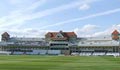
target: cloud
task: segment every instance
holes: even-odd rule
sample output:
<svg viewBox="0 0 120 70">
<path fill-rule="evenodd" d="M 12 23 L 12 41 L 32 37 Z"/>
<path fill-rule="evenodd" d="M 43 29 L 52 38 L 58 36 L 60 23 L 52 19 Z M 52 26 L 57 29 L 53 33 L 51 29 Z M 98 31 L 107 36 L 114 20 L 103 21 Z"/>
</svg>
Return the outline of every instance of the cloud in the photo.
<svg viewBox="0 0 120 70">
<path fill-rule="evenodd" d="M 52 8 L 37 12 L 34 12 L 34 10 L 35 10 L 39 7 L 47 2 L 47 0 L 39 0 L 35 2 L 34 2 L 28 7 L 21 8 L 11 11 L 10 12 L 10 13 L 5 16 L 1 17 L 0 20 L 0 24 L 1 24 L 0 26 L 1 30 L 0 28 L 0 33 L 2 33 L 6 31 L 10 33 L 12 34 L 10 35 L 17 36 L 44 36 L 45 33 L 49 31 L 52 31 L 50 30 L 45 30 L 39 29 L 29 28 L 31 29 L 27 28 L 23 29 L 18 29 L 23 23 L 24 25 L 26 21 L 32 20 L 37 18 L 41 18 L 46 16 L 54 14 L 65 10 L 77 7 L 82 4 L 85 3 L 89 3 L 93 2 L 92 0 L 86 1 L 88 0 L 84 1 L 77 1 L 62 5 L 61 5 L 57 7 Z M 11 0 L 13 3 L 17 5 L 17 3 L 21 3 L 22 5 L 22 2 L 18 2 L 21 0 Z"/>
<path fill-rule="evenodd" d="M 13 11 L 9 11 L 11 12 L 7 15 L 0 18 L 0 22 L 1 26 L 0 27 L 3 28 L 8 27 L 13 25 L 17 25 L 18 26 L 22 24 L 24 24 L 25 20 L 26 20 L 30 17 L 29 16 L 31 13 L 32 12 L 37 8 L 42 5 L 46 3 L 46 0 L 39 0 L 31 4 L 31 6 L 26 8 L 27 7 L 25 7 L 21 9 L 21 8 Z M 15 0 L 13 0 L 13 1 L 14 1 Z M 20 0 L 20 1 L 21 1 L 22 0 Z"/>
<path fill-rule="evenodd" d="M 81 5 L 79 9 L 82 10 L 87 10 L 91 7 L 87 4 L 82 4 L 84 5 Z"/>
<path fill-rule="evenodd" d="M 9 33 L 11 37 L 17 37 L 15 36 L 20 37 L 38 37 L 42 38 L 45 37 L 45 34 L 50 31 L 53 31 L 51 30 L 41 30 L 33 28 L 27 28 L 23 29 L 11 29 L 7 30 L 9 29 L 4 29 L 0 30 L 0 34 L 2 34 L 4 32 L 2 31 L 7 32 Z"/>
<path fill-rule="evenodd" d="M 40 18 L 54 14 L 65 10 L 77 7 L 82 4 L 87 3 L 91 3 L 95 1 L 93 0 L 89 0 L 81 1 L 77 1 L 62 5 L 57 7 L 44 10 L 45 11 L 36 12 L 32 13 L 34 12 L 30 13 L 28 12 L 33 11 L 36 9 L 36 8 L 40 6 L 41 2 L 42 1 L 43 3 L 41 4 L 43 4 L 45 0 L 41 0 L 40 0 L 38 4 L 37 2 L 32 4 L 30 7 L 19 10 L 13 11 L 8 15 L 0 18 L 1 21 L 2 20 L 1 22 L 0 20 L 1 25 L 0 27 L 4 27 L 12 25 L 18 25 L 25 24 L 26 21 L 27 23 L 27 21 L 35 19 Z"/>
<path fill-rule="evenodd" d="M 120 24 L 116 24 L 118 25 L 113 25 L 109 28 L 105 29 L 104 31 L 96 32 L 93 34 L 91 35 L 94 36 L 102 36 L 111 35 L 111 33 L 115 30 L 116 30 L 120 31 Z"/>
<path fill-rule="evenodd" d="M 33 19 L 44 17 L 50 15 L 60 12 L 65 10 L 74 8 L 79 6 L 80 5 L 85 4 L 83 3 L 88 3 L 88 4 L 93 2 L 97 0 L 86 0 L 84 1 L 77 1 L 66 4 L 53 8 L 48 9 L 40 12 L 38 12 L 34 14 L 34 13 L 29 16 L 30 20 Z"/>
<path fill-rule="evenodd" d="M 16 4 L 21 3 L 23 2 L 20 0 L 10 0 L 8 1 L 12 4 Z"/>
<path fill-rule="evenodd" d="M 114 9 L 103 12 L 92 14 L 84 17 L 76 18 L 64 21 L 56 23 L 52 25 L 45 26 L 40 29 L 42 29 L 51 27 L 63 25 L 67 23 L 69 23 L 77 21 L 84 20 L 97 17 L 102 16 L 109 15 L 115 13 L 120 12 L 120 8 L 115 8 L 117 9 Z"/>
<path fill-rule="evenodd" d="M 101 28 L 100 27 L 96 25 L 92 25 L 88 24 L 89 25 L 86 25 L 81 28 L 75 28 L 74 31 L 78 36 L 79 37 L 97 37 L 104 36 L 102 37 L 107 36 L 109 36 L 107 37 L 111 36 L 111 33 L 115 30 L 116 30 L 120 31 L 120 24 L 112 25 L 111 27 L 107 28 L 106 29 L 102 31 L 100 31 L 96 30 Z"/>
<path fill-rule="evenodd" d="M 90 34 L 94 32 L 94 30 L 95 32 L 97 28 L 98 30 L 99 26 L 90 24 L 86 24 L 88 25 L 84 25 L 83 27 L 76 28 L 73 30 L 78 36 L 83 37 L 91 36 L 92 35 L 88 35 Z"/>
<path fill-rule="evenodd" d="M 84 0 L 85 2 L 83 4 L 79 6 L 79 10 L 86 10 L 90 9 L 90 4 L 92 4 L 92 3 L 101 1 L 103 0 Z"/>
<path fill-rule="evenodd" d="M 90 32 L 96 29 L 97 28 L 99 27 L 96 25 L 88 24 L 86 25 L 81 28 L 77 28 L 73 31 L 78 32 Z"/>
<path fill-rule="evenodd" d="M 88 24 L 84 26 L 81 30 L 83 32 L 89 32 L 97 28 L 99 26 L 95 25 Z"/>
<path fill-rule="evenodd" d="M 67 23 L 75 22 L 76 21 L 84 20 L 97 17 L 102 16 L 108 15 L 118 12 L 120 12 L 120 8 L 115 8 L 117 9 L 114 9 L 103 12 L 92 14 L 84 17 L 76 18 L 64 21 L 56 23 L 52 25 L 45 26 L 40 29 L 42 29 L 50 27 L 58 26 L 63 25 Z"/>
<path fill-rule="evenodd" d="M 86 24 L 88 25 L 84 25 L 83 27 L 76 28 L 73 30 L 78 36 L 79 37 L 93 37 L 106 36 L 110 36 L 112 32 L 116 29 L 119 31 L 120 31 L 120 24 L 114 25 L 113 25 L 109 28 L 108 28 L 103 31 L 99 31 L 99 33 L 97 29 L 100 29 L 100 26 L 90 24 Z M 20 37 L 44 37 L 44 36 L 46 33 L 51 31 L 54 32 L 53 30 L 42 30 L 34 28 L 27 28 L 23 29 L 11 29 L 7 30 L 9 29 L 4 29 L 0 30 L 0 34 L 1 34 L 6 31 L 9 33 L 11 33 L 9 34 L 13 37 L 17 37 L 15 36 Z"/>
<path fill-rule="evenodd" d="M 11 4 L 16 6 L 20 6 L 21 4 L 21 6 L 25 4 L 28 5 L 28 4 L 32 4 L 34 2 L 41 1 L 42 2 L 47 0 L 7 0 L 7 2 Z"/>
</svg>

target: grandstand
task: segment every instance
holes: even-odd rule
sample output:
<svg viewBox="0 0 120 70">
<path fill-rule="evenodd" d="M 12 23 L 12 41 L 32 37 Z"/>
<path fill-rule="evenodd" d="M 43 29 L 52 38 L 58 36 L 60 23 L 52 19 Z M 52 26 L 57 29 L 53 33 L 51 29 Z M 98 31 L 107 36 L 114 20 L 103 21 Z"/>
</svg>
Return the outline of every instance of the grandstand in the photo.
<svg viewBox="0 0 120 70">
<path fill-rule="evenodd" d="M 0 55 L 10 55 L 12 53 L 10 52 L 4 51 L 0 51 Z"/>
<path fill-rule="evenodd" d="M 120 47 L 119 36 L 119 32 L 116 30 L 108 36 L 94 37 L 77 37 L 77 35 L 73 32 L 65 32 L 61 31 L 57 32 L 48 32 L 45 36 L 45 38 L 36 38 L 20 37 L 10 37 L 10 35 L 6 32 L 2 34 L 2 36 L 0 44 L 0 50 L 2 51 L 9 52 L 9 54 L 14 55 L 45 55 L 70 55 L 87 56 L 106 56 L 104 55 L 113 56 L 119 56 L 120 54 Z"/>
</svg>

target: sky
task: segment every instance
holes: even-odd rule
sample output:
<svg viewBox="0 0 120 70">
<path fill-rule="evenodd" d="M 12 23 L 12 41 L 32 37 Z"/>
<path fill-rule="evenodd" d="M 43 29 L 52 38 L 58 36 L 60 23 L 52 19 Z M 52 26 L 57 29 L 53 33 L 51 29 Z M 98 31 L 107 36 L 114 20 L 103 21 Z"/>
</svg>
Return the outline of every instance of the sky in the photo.
<svg viewBox="0 0 120 70">
<path fill-rule="evenodd" d="M 88 37 L 105 36 L 110 35 L 116 28 L 119 32 L 120 28 L 120 0 L 1 0 L 0 3 L 0 34 L 7 32 L 13 37 L 44 37 L 44 35 L 48 32 L 57 32 L 61 30 L 64 32 L 73 31 L 77 34 L 78 37 Z"/>
</svg>

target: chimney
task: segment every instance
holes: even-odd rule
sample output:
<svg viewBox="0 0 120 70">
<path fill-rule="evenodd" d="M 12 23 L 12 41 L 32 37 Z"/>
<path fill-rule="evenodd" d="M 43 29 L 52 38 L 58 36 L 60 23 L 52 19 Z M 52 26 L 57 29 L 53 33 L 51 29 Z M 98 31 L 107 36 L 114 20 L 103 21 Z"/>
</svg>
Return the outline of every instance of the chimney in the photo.
<svg viewBox="0 0 120 70">
<path fill-rule="evenodd" d="M 62 33 L 64 31 L 61 30 L 58 32 Z"/>
</svg>

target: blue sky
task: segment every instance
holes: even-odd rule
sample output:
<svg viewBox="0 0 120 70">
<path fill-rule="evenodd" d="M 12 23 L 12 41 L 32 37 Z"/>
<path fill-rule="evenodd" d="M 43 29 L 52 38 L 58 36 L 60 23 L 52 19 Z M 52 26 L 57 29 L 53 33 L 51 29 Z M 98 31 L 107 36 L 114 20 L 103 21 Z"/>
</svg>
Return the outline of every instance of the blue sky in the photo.
<svg viewBox="0 0 120 70">
<path fill-rule="evenodd" d="M 44 37 L 44 34 L 49 31 L 61 31 L 59 30 L 68 31 L 73 31 L 80 37 L 100 36 L 103 35 L 103 36 L 108 35 L 115 29 L 116 29 L 120 30 L 120 0 L 1 0 L 0 3 L 0 34 L 1 34 L 6 31 L 12 35 L 13 36 L 40 37 Z"/>
</svg>

